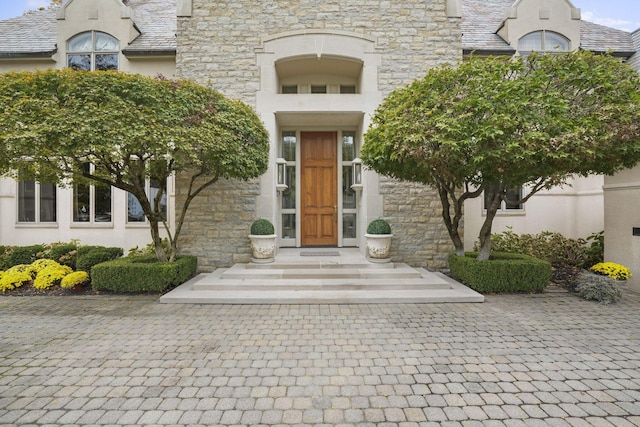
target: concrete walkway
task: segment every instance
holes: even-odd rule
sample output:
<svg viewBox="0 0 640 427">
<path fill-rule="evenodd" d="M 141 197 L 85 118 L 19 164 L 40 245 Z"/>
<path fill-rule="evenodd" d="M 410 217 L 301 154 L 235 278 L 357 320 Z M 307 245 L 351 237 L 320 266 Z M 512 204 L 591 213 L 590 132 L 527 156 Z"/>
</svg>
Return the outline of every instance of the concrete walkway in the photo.
<svg viewBox="0 0 640 427">
<path fill-rule="evenodd" d="M 0 297 L 0 425 L 88 426 L 93 425 L 151 426 L 244 425 L 481 426 L 640 426 L 640 296 L 626 293 L 623 302 L 607 307 L 564 293 L 520 296 L 488 296 L 484 304 L 292 305 L 167 305 L 150 296 L 120 297 Z"/>
</svg>

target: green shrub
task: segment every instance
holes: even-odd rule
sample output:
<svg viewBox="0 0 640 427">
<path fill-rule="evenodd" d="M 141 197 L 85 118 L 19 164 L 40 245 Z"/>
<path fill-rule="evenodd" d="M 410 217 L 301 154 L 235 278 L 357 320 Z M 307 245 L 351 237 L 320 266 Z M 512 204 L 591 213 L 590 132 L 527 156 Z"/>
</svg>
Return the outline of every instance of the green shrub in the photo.
<svg viewBox="0 0 640 427">
<path fill-rule="evenodd" d="M 39 245 L 22 246 L 11 248 L 2 258 L 2 265 L 0 265 L 0 270 L 5 270 L 13 266 L 21 264 L 30 264 L 34 261 L 39 258 L 38 254 L 44 252 L 44 245 L 38 244 Z"/>
<path fill-rule="evenodd" d="M 572 239 L 564 237 L 563 234 L 546 231 L 540 233 L 536 235 L 528 234 L 516 234 L 510 229 L 502 233 L 491 234 L 491 246 L 493 251 L 524 254 L 556 264 L 580 266 L 584 266 L 589 257 L 588 252 L 589 248 L 585 239 Z"/>
<path fill-rule="evenodd" d="M 62 265 L 66 265 L 72 268 L 76 268 L 77 243 L 54 243 L 46 246 L 44 252 L 38 257 L 54 260 Z"/>
<path fill-rule="evenodd" d="M 269 220 L 263 219 L 258 219 L 251 224 L 250 234 L 255 235 L 270 235 L 275 234 L 275 230 L 273 224 Z"/>
<path fill-rule="evenodd" d="M 591 235 L 586 239 L 588 246 L 586 250 L 587 258 L 584 264 L 584 267 L 590 267 L 594 265 L 599 263 L 604 262 L 604 231 L 600 231 Z"/>
<path fill-rule="evenodd" d="M 468 253 L 463 257 L 452 254 L 449 258 L 449 266 L 452 274 L 464 284 L 481 293 L 525 293 L 542 292 L 549 283 L 552 271 L 551 264 L 547 261 L 540 260 L 526 255 L 495 252 L 493 252 L 489 261 L 476 261 L 477 253 Z"/>
<path fill-rule="evenodd" d="M 122 248 L 112 247 L 90 246 L 92 247 L 83 247 L 78 249 L 76 265 L 77 270 L 90 272 L 93 266 L 100 263 L 116 259 L 122 256 L 123 252 Z"/>
<path fill-rule="evenodd" d="M 373 234 L 380 235 L 391 234 L 391 228 L 388 222 L 383 219 L 375 219 L 369 223 L 366 232 L 368 234 Z"/>
<path fill-rule="evenodd" d="M 621 292 L 619 289 L 615 280 L 609 277 L 593 273 L 583 270 L 578 275 L 578 285 L 576 289 L 579 296 L 587 300 L 594 300 L 605 304 L 616 303 L 621 297 Z"/>
<path fill-rule="evenodd" d="M 136 293 L 145 292 L 161 292 L 168 288 L 179 285 L 195 275 L 197 270 L 197 258 L 193 256 L 181 256 L 174 262 L 159 262 L 152 256 L 145 257 L 125 257 L 95 265 L 91 270 L 92 286 L 94 290 L 105 290 L 116 292 Z"/>
<path fill-rule="evenodd" d="M 156 255 L 155 244 L 152 242 L 141 248 L 137 246 L 128 250 L 127 256 L 137 256 Z M 166 255 L 170 252 L 170 244 L 168 238 L 163 238 L 161 241 L 163 250 Z"/>
<path fill-rule="evenodd" d="M 79 257 L 93 251 L 97 249 L 100 250 L 105 250 L 113 254 L 114 258 L 120 257 L 123 253 L 123 249 L 118 247 L 109 247 L 93 245 L 94 246 L 82 246 L 78 247 L 77 252 L 77 256 Z"/>
</svg>

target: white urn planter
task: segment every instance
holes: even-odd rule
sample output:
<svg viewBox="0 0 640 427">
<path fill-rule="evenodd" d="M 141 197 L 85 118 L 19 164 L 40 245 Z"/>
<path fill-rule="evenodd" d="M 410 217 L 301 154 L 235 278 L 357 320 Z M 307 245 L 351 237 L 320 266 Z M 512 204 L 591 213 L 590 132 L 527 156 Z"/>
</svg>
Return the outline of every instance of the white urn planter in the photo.
<svg viewBox="0 0 640 427">
<path fill-rule="evenodd" d="M 270 263 L 274 262 L 277 246 L 277 237 L 276 233 L 271 235 L 248 235 L 251 242 L 252 256 L 252 263 Z"/>
<path fill-rule="evenodd" d="M 370 262 L 379 263 L 386 263 L 391 262 L 390 254 L 392 234 L 365 234 L 368 258 Z"/>
</svg>

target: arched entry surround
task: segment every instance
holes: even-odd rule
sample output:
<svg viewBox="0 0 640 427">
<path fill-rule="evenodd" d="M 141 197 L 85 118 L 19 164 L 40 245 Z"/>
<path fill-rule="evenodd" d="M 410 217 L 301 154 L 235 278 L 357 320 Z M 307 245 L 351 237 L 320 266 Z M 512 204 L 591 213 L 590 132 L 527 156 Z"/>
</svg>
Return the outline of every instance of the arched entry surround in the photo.
<svg viewBox="0 0 640 427">
<path fill-rule="evenodd" d="M 382 95 L 378 88 L 378 70 L 381 60 L 381 51 L 373 38 L 360 34 L 342 31 L 314 30 L 286 32 L 264 37 L 260 48 L 256 50 L 258 65 L 260 69 L 260 86 L 256 95 L 256 110 L 262 119 L 271 136 L 270 169 L 261 179 L 261 193 L 257 201 L 257 214 L 261 217 L 273 218 L 280 241 L 280 246 L 303 246 L 300 234 L 301 197 L 296 197 L 295 215 L 297 226 L 296 239 L 283 239 L 282 194 L 276 191 L 275 159 L 283 157 L 281 145 L 283 132 L 295 133 L 299 142 L 302 134 L 310 132 L 335 132 L 338 144 L 344 135 L 353 133 L 355 137 L 356 155 L 362 142 L 362 136 L 369 125 L 371 116 L 382 100 Z M 368 220 L 382 216 L 382 198 L 378 191 L 378 176 L 372 172 L 364 172 L 363 177 L 363 190 L 357 193 L 356 238 L 343 238 L 343 218 L 339 207 L 339 235 L 337 246 L 358 246 L 362 248 L 364 231 Z M 303 89 L 296 93 L 283 93 L 282 82 L 290 82 L 292 74 L 301 79 Z M 323 74 L 329 81 L 325 92 L 311 92 L 311 84 Z M 342 167 L 349 162 L 342 162 L 342 153 L 338 149 L 337 168 L 338 194 L 343 182 Z M 298 152 L 295 164 L 296 188 L 300 188 L 300 157 Z M 354 82 L 354 88 L 341 93 L 340 78 Z M 339 193 L 338 206 L 343 201 Z M 330 75 L 332 70 L 336 70 L 336 75 Z"/>
</svg>

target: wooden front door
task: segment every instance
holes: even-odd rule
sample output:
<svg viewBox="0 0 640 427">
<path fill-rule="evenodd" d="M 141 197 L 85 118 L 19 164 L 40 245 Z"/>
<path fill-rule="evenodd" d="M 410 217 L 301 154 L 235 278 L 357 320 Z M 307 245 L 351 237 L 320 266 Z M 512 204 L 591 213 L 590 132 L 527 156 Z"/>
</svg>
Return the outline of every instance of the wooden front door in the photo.
<svg viewBox="0 0 640 427">
<path fill-rule="evenodd" d="M 301 132 L 301 185 L 302 189 L 301 208 L 301 242 L 303 246 L 337 246 L 338 241 L 337 192 L 337 132 Z"/>
</svg>

